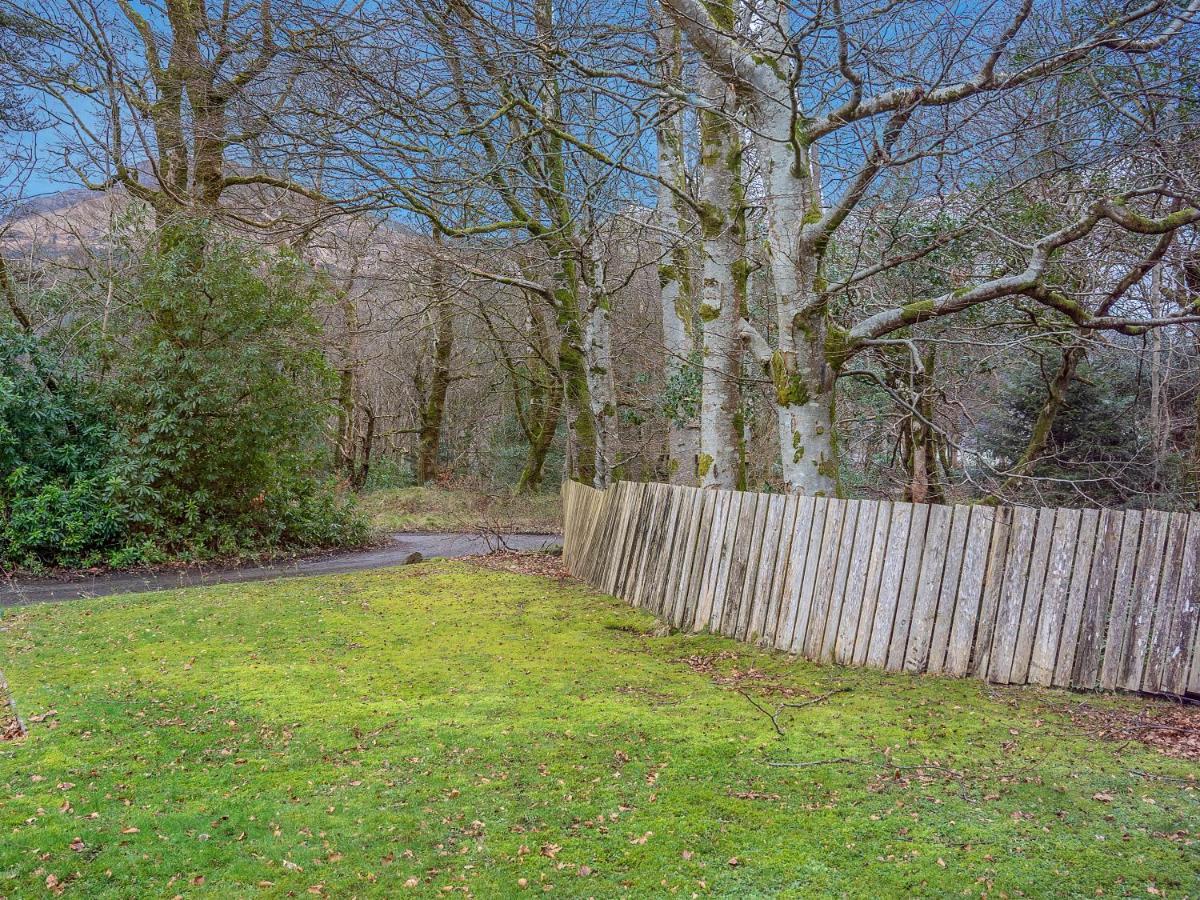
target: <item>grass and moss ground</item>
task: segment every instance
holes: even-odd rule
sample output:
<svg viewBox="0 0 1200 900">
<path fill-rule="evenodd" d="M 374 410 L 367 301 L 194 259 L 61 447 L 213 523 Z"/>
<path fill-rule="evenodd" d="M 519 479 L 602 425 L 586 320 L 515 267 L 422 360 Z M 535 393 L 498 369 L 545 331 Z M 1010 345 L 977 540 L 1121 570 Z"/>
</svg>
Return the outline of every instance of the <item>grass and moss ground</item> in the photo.
<svg viewBox="0 0 1200 900">
<path fill-rule="evenodd" d="M 441 562 L 353 575 L 204 588 L 10 610 L 0 622 L 0 662 L 31 732 L 22 740 L 0 743 L 0 897 L 45 896 L 48 890 L 83 897 L 399 896 L 458 891 L 483 898 L 546 892 L 568 897 L 928 896 L 1197 896 L 1200 868 L 1198 767 L 1140 746 L 1098 740 L 1073 725 L 1067 711 L 1081 703 L 1129 709 L 1146 701 L 1099 699 L 1033 689 L 997 691 L 977 682 L 820 667 L 706 636 L 655 636 L 652 618 L 571 582 L 481 570 L 466 563 Z M 830 696 L 778 715 L 784 735 L 739 690 L 765 709 Z"/>
<path fill-rule="evenodd" d="M 558 493 L 519 494 L 503 491 L 492 493 L 464 488 L 429 486 L 374 490 L 361 495 L 360 502 L 372 525 L 378 531 L 448 532 L 486 530 L 507 533 L 555 533 L 561 530 L 561 502 Z"/>
</svg>

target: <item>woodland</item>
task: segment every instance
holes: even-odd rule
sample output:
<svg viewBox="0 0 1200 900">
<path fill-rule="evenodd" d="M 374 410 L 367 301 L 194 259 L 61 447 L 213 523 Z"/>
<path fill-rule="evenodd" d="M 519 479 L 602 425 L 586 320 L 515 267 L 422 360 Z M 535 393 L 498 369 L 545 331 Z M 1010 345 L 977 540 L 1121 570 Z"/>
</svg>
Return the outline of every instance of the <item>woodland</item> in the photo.
<svg viewBox="0 0 1200 900">
<path fill-rule="evenodd" d="M 565 478 L 603 487 L 622 479 L 829 496 L 1047 506 L 1196 509 L 1200 472 L 1200 0 L 931 2 L 923 0 L 259 0 L 0 0 L 0 565 L 11 567 L 118 565 L 363 542 L 368 532 L 353 498 L 362 491 L 418 484 L 468 484 L 483 492 L 553 493 Z"/>
</svg>

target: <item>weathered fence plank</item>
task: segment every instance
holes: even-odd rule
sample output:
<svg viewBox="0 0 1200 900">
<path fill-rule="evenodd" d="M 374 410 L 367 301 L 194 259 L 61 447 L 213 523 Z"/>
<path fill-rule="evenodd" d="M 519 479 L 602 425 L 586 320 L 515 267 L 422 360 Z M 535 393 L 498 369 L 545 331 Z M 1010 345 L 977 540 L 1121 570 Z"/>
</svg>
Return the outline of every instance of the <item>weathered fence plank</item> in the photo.
<svg viewBox="0 0 1200 900">
<path fill-rule="evenodd" d="M 866 665 L 880 669 L 886 665 L 891 640 L 892 628 L 900 595 L 903 570 L 908 547 L 909 531 L 913 516 L 913 504 L 899 503 L 893 505 L 888 538 L 883 563 L 882 578 L 871 629 L 871 635 L 866 658 Z"/>
<path fill-rule="evenodd" d="M 1076 555 L 1081 514 L 1078 510 L 1057 510 L 1054 529 L 1049 542 L 1048 569 L 1042 591 L 1042 599 L 1030 659 L 1026 668 L 1027 681 L 1047 686 L 1052 683 L 1074 560 Z"/>
<path fill-rule="evenodd" d="M 838 617 L 832 631 L 832 638 L 828 639 L 824 659 L 846 664 L 852 659 L 869 571 L 869 566 L 880 504 L 874 501 L 860 501 L 853 546 L 848 566 L 846 585 Z"/>
<path fill-rule="evenodd" d="M 936 606 L 932 612 L 933 624 L 926 658 L 925 671 L 938 674 L 943 671 L 952 629 L 959 581 L 961 577 L 971 511 L 969 506 L 957 505 L 952 508 L 950 529 L 948 533 L 942 579 L 937 592 Z"/>
<path fill-rule="evenodd" d="M 1168 533 L 1169 513 L 1149 510 L 1144 517 L 1143 532 L 1128 628 L 1120 660 L 1117 679 L 1118 686 L 1127 690 L 1136 690 L 1140 688 L 1156 605 L 1158 599 Z"/>
<path fill-rule="evenodd" d="M 1100 518 L 1098 510 L 1084 510 L 1080 518 L 1076 541 L 1076 548 L 1068 594 L 1052 681 L 1053 686 L 1070 686 L 1091 570 L 1099 535 Z"/>
<path fill-rule="evenodd" d="M 1004 581 L 996 616 L 996 622 L 990 651 L 988 673 L 990 680 L 1004 684 L 1008 684 L 1016 648 L 1021 613 L 1024 602 L 1038 515 L 1037 509 L 1019 507 L 1014 510 L 1004 573 Z"/>
<path fill-rule="evenodd" d="M 708 567 L 708 555 L 711 535 L 713 531 L 713 520 L 720 495 L 711 491 L 700 491 L 701 503 L 696 515 L 696 545 L 688 571 L 685 575 L 688 580 L 688 593 L 684 601 L 684 611 L 679 621 L 679 628 L 688 629 L 692 631 L 698 630 L 697 621 L 700 616 L 700 596 L 703 589 L 703 576 Z"/>
<path fill-rule="evenodd" d="M 1200 514 L 1186 515 L 1187 522 L 1176 594 L 1175 611 L 1164 643 L 1160 674 L 1157 685 L 1149 689 L 1180 695 L 1187 691 L 1187 675 L 1190 662 L 1188 647 L 1200 645 L 1200 636 L 1197 632 L 1197 621 L 1200 617 L 1200 598 L 1196 597 L 1200 589 Z"/>
<path fill-rule="evenodd" d="M 818 571 L 818 581 L 806 631 L 803 655 L 810 659 L 819 659 L 821 655 L 826 623 L 834 595 L 838 589 L 839 574 L 842 578 L 841 588 L 844 592 L 844 573 L 841 569 L 843 543 L 847 541 L 847 533 L 852 539 L 857 511 L 857 501 L 830 500 L 830 510 L 826 525 L 827 535 L 823 542 L 823 550 Z M 847 565 L 849 553 L 848 548 L 845 554 Z"/>
<path fill-rule="evenodd" d="M 980 610 L 993 536 L 995 513 L 991 508 L 975 507 L 970 512 L 960 574 L 954 600 L 952 621 L 942 671 L 955 676 L 965 676 L 969 670 L 976 638 L 976 628 L 980 618 Z"/>
<path fill-rule="evenodd" d="M 785 495 L 774 494 L 768 497 L 762 529 L 762 541 L 758 556 L 758 567 L 754 581 L 754 588 L 750 597 L 749 612 L 744 630 L 739 634 L 739 638 L 756 644 L 762 639 L 767 615 L 775 591 L 774 576 L 777 561 L 780 557 L 779 542 L 784 537 L 782 525 L 787 499 Z"/>
<path fill-rule="evenodd" d="M 757 509 L 761 495 L 756 493 L 743 493 L 738 515 L 737 527 L 731 552 L 729 571 L 726 584 L 721 590 L 723 601 L 719 615 L 714 609 L 714 621 L 713 630 L 730 637 L 735 637 L 746 574 L 755 562 L 750 559 L 755 546 L 753 531 L 757 517 Z"/>
<path fill-rule="evenodd" d="M 911 523 L 905 557 L 904 568 L 885 668 L 891 671 L 902 670 L 925 547 L 925 543 L 930 506 L 920 504 L 913 506 Z"/>
<path fill-rule="evenodd" d="M 771 646 L 777 649 L 785 650 L 789 648 L 807 560 L 808 549 L 811 543 L 813 531 L 820 526 L 814 522 L 816 510 L 816 498 L 806 496 L 798 499 L 792 532 L 791 543 L 784 586 L 781 595 L 779 612 Z"/>
<path fill-rule="evenodd" d="M 700 539 L 705 541 L 705 551 L 703 555 L 703 566 L 698 578 L 698 591 L 692 629 L 698 632 L 708 627 L 713 605 L 717 579 L 729 509 L 734 497 L 731 492 L 715 492 L 711 511 L 708 518 L 708 534 Z"/>
<path fill-rule="evenodd" d="M 1052 545 L 1056 511 L 1052 509 L 1040 509 L 1038 513 L 1037 523 L 1021 609 L 1018 621 L 1016 641 L 1014 645 L 1012 664 L 1007 678 L 1007 682 L 1020 684 L 1026 681 L 1040 614 Z"/>
<path fill-rule="evenodd" d="M 996 627 L 998 609 L 1004 585 L 1004 576 L 1014 510 L 1008 507 L 997 511 L 994 518 L 990 544 L 984 571 L 982 593 L 970 665 L 970 670 L 976 678 L 986 679 L 990 662 L 992 645 Z"/>
<path fill-rule="evenodd" d="M 780 497 L 782 501 L 782 510 L 777 554 L 772 575 L 772 587 L 764 616 L 760 645 L 766 647 L 774 647 L 779 620 L 789 575 L 790 565 L 800 506 L 800 498 L 793 496 Z"/>
<path fill-rule="evenodd" d="M 794 602 L 787 628 L 786 643 L 778 646 L 794 653 L 803 639 L 817 579 L 817 570 L 822 548 L 822 539 L 826 529 L 829 505 L 827 498 L 819 497 L 814 499 L 810 532 L 804 564 L 798 583 L 799 589 Z"/>
<path fill-rule="evenodd" d="M 924 550 L 922 557 L 907 638 L 907 645 L 899 665 L 905 670 L 911 672 L 921 672 L 926 670 L 943 577 L 952 513 L 951 507 L 938 505 L 929 507 Z"/>
<path fill-rule="evenodd" d="M 1162 680 L 1167 646 L 1170 642 L 1178 611 L 1179 588 L 1188 528 L 1188 514 L 1176 513 L 1171 515 L 1167 530 L 1167 538 L 1158 598 L 1140 690 L 1157 692 L 1162 689 Z"/>
<path fill-rule="evenodd" d="M 872 537 L 871 553 L 865 582 L 862 605 L 860 612 L 850 661 L 852 665 L 861 666 L 866 664 L 884 571 L 884 563 L 887 551 L 893 513 L 893 504 L 879 504 L 874 531 Z"/>
<path fill-rule="evenodd" d="M 1132 605 L 1137 561 L 1141 544 L 1142 513 L 1138 511 L 1126 511 L 1123 516 L 1124 520 L 1113 594 L 1113 600 L 1099 673 L 1099 686 L 1109 691 L 1117 686 L 1119 670 L 1129 625 L 1129 612 Z"/>
</svg>

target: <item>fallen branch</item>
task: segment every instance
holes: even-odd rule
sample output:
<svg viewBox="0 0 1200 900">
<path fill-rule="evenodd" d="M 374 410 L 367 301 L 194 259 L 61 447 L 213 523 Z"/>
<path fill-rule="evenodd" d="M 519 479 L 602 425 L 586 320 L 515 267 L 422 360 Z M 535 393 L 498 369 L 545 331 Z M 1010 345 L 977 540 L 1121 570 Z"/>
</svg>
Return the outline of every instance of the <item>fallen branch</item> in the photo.
<svg viewBox="0 0 1200 900">
<path fill-rule="evenodd" d="M 1129 769 L 1129 773 L 1137 777 L 1166 781 L 1190 785 L 1195 785 L 1197 782 L 1195 778 L 1186 778 L 1142 771 L 1135 769 Z"/>
<path fill-rule="evenodd" d="M 773 712 L 769 710 L 757 701 L 748 693 L 744 690 L 738 688 L 737 693 L 744 697 L 751 705 L 768 717 L 779 737 L 785 736 L 785 732 L 779 722 L 779 716 L 787 709 L 798 709 L 814 705 L 823 702 L 838 693 L 847 692 L 850 688 L 839 688 L 802 702 L 785 702 L 778 704 Z"/>
<path fill-rule="evenodd" d="M 808 768 L 828 765 L 847 764 L 863 764 L 869 761 L 860 758 L 840 757 L 835 758 L 800 762 L 776 761 L 767 760 L 763 762 L 768 766 L 784 768 Z"/>
</svg>

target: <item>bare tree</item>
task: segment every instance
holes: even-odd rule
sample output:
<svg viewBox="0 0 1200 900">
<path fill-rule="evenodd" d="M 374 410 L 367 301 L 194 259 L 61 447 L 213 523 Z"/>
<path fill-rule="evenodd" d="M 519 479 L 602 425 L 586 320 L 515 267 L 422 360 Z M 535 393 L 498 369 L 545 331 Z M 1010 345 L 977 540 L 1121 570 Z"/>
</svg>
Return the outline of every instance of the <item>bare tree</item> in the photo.
<svg viewBox="0 0 1200 900">
<path fill-rule="evenodd" d="M 1199 218 L 1188 187 L 1162 171 L 1082 185 L 1071 198 L 1069 220 L 1040 233 L 992 234 L 1004 253 L 967 273 L 953 289 L 907 305 L 878 309 L 834 308 L 857 286 L 932 249 L 929 243 L 907 242 L 888 257 L 861 260 L 839 272 L 831 263 L 832 250 L 849 235 L 869 197 L 889 180 L 907 179 L 936 201 L 952 163 L 959 179 L 949 200 L 976 208 L 958 217 L 985 231 L 988 189 L 967 200 L 967 172 L 976 165 L 998 184 L 1009 184 L 1002 154 L 1016 149 L 1001 132 L 1016 125 L 1000 104 L 1027 99 L 1048 82 L 1107 66 L 1144 67 L 1147 80 L 1156 81 L 1149 63 L 1194 36 L 1187 33 L 1200 3 L 1176 10 L 1164 0 L 1093 16 L 1057 18 L 1026 0 L 1008 11 L 998 4 L 960 21 L 947 6 L 916 1 L 882 5 L 835 3 L 815 8 L 770 2 L 664 0 L 673 17 L 739 102 L 739 122 L 751 136 L 762 172 L 761 189 L 770 246 L 771 272 L 779 299 L 773 334 L 767 336 L 743 317 L 740 332 L 776 386 L 780 462 L 787 488 L 806 493 L 831 493 L 839 489 L 834 381 L 850 358 L 897 331 L 1006 297 L 1025 296 L 1057 312 L 1081 329 L 1129 331 L 1190 318 L 1190 309 L 1158 320 L 1113 313 L 1113 301 L 1087 308 L 1062 292 L 1054 280 L 1054 260 L 1064 249 L 1100 230 L 1156 237 L 1189 227 Z M 1070 124 L 1096 135 L 1098 126 L 1082 111 Z M 1096 100 L 1121 108 L 1121 92 L 1114 89 Z M 1154 264 L 1148 256 L 1134 267 L 1143 277 Z M 1114 168 L 1112 158 L 1094 157 L 1089 165 Z M 1038 116 L 1037 104 L 1024 103 L 1025 111 Z"/>
</svg>

